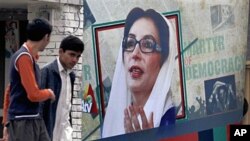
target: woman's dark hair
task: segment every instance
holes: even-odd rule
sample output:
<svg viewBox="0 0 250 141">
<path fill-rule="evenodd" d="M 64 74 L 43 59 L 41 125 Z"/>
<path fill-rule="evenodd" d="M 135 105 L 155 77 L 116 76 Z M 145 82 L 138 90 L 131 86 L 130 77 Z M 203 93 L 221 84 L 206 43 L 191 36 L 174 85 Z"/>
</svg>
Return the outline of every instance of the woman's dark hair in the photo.
<svg viewBox="0 0 250 141">
<path fill-rule="evenodd" d="M 64 49 L 63 50 L 63 51 L 70 50 L 78 52 L 81 52 L 82 53 L 84 49 L 84 44 L 79 38 L 72 35 L 68 35 L 70 36 L 65 37 L 62 41 L 60 45 L 60 48 Z"/>
<path fill-rule="evenodd" d="M 169 28 L 165 20 L 162 16 L 161 14 L 152 9 L 149 9 L 145 11 L 143 9 L 136 7 L 131 10 L 127 16 L 125 23 L 124 33 L 123 38 L 129 37 L 128 36 L 129 32 L 134 22 L 143 17 L 150 18 L 154 23 L 158 31 L 160 40 L 160 45 L 162 49 L 161 54 L 161 64 L 163 64 L 167 58 L 169 54 Z M 124 43 L 121 44 L 124 45 Z"/>
<path fill-rule="evenodd" d="M 27 39 L 31 40 L 32 41 L 40 41 L 47 33 L 50 37 L 50 35 L 52 31 L 52 26 L 46 19 L 40 18 L 36 18 L 33 20 L 29 23 L 28 22 L 27 29 Z"/>
</svg>

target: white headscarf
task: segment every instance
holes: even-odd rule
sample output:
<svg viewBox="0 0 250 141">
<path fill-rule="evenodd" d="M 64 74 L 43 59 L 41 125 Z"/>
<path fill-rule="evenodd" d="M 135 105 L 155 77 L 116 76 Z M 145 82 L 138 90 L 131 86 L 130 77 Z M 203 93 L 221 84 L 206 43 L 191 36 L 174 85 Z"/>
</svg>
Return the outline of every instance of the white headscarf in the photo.
<svg viewBox="0 0 250 141">
<path fill-rule="evenodd" d="M 168 25 L 169 29 L 169 55 L 167 59 L 162 66 L 157 78 L 155 84 L 149 97 L 146 103 L 143 108 L 148 120 L 152 111 L 153 111 L 154 127 L 159 127 L 160 123 L 162 117 L 169 108 L 173 107 L 173 105 L 170 93 L 169 94 L 173 71 L 175 64 L 176 48 L 177 50 L 176 41 L 176 35 L 173 29 L 172 25 L 169 20 L 162 16 L 165 20 Z M 119 54 L 117 59 L 115 71 L 113 79 L 111 91 L 109 100 L 104 120 L 103 127 L 102 137 L 108 137 L 123 134 L 125 133 L 124 124 L 124 109 L 131 104 L 131 95 L 127 87 L 126 82 L 125 71 L 123 62 L 122 57 L 122 44 L 119 50 Z"/>
</svg>

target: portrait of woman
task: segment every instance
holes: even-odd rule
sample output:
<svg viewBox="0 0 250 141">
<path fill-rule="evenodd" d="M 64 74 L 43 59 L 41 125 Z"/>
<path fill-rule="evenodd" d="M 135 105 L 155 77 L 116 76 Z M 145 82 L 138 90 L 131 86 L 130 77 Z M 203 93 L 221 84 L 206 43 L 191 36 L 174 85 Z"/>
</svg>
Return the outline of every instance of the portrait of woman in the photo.
<svg viewBox="0 0 250 141">
<path fill-rule="evenodd" d="M 5 48 L 6 50 L 6 54 L 8 58 L 18 50 L 19 44 L 19 38 L 18 25 L 18 21 L 7 21 L 6 24 L 5 43 L 6 42 Z"/>
<path fill-rule="evenodd" d="M 122 42 L 116 64 L 109 101 L 107 107 L 102 130 L 102 137 L 108 137 L 142 130 L 162 126 L 166 126 L 175 123 L 176 112 L 171 97 L 172 94 L 170 89 L 171 85 L 172 76 L 175 64 L 175 56 L 177 55 L 176 46 L 176 37 L 172 26 L 169 20 L 159 13 L 152 9 L 144 10 L 140 8 L 136 7 L 129 12 L 125 21 L 125 25 Z"/>
</svg>

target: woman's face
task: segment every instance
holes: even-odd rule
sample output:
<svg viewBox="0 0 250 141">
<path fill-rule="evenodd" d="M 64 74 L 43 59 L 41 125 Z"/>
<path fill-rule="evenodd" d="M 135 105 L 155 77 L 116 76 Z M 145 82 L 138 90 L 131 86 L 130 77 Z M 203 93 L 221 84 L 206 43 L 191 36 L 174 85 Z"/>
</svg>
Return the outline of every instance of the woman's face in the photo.
<svg viewBox="0 0 250 141">
<path fill-rule="evenodd" d="M 142 92 L 146 94 L 146 93 L 150 94 L 160 70 L 161 65 L 160 64 L 161 56 L 160 52 L 145 53 L 141 52 L 139 45 L 137 43 L 133 52 L 128 52 L 124 51 L 124 62 L 128 88 L 134 93 Z M 152 20 L 149 18 L 145 18 L 143 17 L 134 22 L 129 32 L 129 36 L 135 37 L 134 38 L 138 41 L 139 41 L 146 36 L 152 36 L 155 40 L 158 45 L 160 45 L 160 41 L 157 29 L 154 24 Z"/>
</svg>

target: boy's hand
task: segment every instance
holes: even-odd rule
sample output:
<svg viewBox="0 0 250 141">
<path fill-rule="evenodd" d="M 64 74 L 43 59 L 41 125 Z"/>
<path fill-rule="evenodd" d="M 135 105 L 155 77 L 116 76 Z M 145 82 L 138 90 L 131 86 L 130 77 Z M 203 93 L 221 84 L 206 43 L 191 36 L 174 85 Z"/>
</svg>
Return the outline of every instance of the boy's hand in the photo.
<svg viewBox="0 0 250 141">
<path fill-rule="evenodd" d="M 51 94 L 51 98 L 50 96 L 51 102 L 53 102 L 55 101 L 55 96 L 54 92 L 50 89 L 48 89 Z"/>
</svg>

